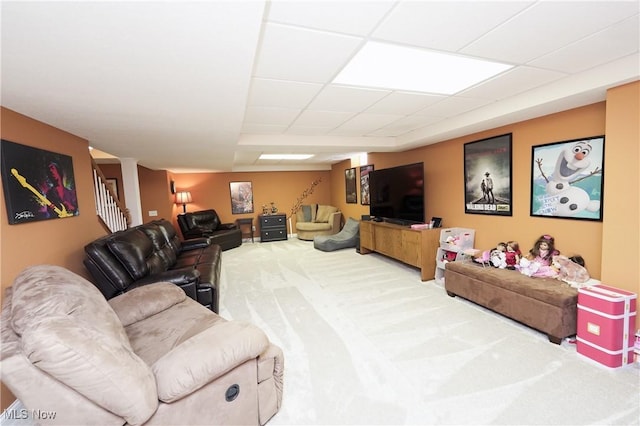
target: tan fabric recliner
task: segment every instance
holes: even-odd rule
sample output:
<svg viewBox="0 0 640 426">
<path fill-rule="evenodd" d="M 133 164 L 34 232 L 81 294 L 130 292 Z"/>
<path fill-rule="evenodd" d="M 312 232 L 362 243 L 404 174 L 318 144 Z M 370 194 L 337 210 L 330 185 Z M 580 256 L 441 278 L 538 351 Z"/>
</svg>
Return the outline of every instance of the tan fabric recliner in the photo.
<svg viewBox="0 0 640 426">
<path fill-rule="evenodd" d="M 279 347 L 272 345 L 261 330 L 249 324 L 225 320 L 185 295 L 183 290 L 169 282 L 142 286 L 107 301 L 95 286 L 76 274 L 57 266 L 40 265 L 28 268 L 20 274 L 6 293 L 2 311 L 0 368 L 3 382 L 28 409 L 56 413 L 42 424 L 82 425 L 199 424 L 264 424 L 279 410 L 282 398 L 283 356 Z"/>
<path fill-rule="evenodd" d="M 340 230 L 342 215 L 338 208 L 327 205 L 311 204 L 309 205 L 302 205 L 296 214 L 296 231 L 298 239 L 307 240 L 313 240 L 315 236 L 337 234 Z"/>
</svg>

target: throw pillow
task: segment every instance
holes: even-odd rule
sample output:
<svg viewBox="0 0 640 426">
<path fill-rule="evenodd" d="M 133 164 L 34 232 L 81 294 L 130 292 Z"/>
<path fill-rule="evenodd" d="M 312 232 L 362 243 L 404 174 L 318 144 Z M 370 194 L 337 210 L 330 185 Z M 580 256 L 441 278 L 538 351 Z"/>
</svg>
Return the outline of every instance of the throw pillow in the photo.
<svg viewBox="0 0 640 426">
<path fill-rule="evenodd" d="M 303 205 L 302 207 L 303 217 L 303 221 L 306 222 L 311 222 L 312 218 L 311 210 L 311 206 L 309 205 Z"/>
<path fill-rule="evenodd" d="M 338 211 L 337 207 L 330 206 L 324 205 L 318 205 L 318 208 L 315 220 L 316 223 L 322 222 L 324 223 L 328 222 L 332 214 Z"/>
</svg>

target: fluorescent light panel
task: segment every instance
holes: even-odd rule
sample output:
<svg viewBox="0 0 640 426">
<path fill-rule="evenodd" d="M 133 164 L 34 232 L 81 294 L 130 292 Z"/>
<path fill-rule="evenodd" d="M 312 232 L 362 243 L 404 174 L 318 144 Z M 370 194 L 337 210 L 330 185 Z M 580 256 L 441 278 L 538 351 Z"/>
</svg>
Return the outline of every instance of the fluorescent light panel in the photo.
<svg viewBox="0 0 640 426">
<path fill-rule="evenodd" d="M 314 156 L 311 154 L 262 154 L 258 159 L 265 160 L 305 160 Z"/>
<path fill-rule="evenodd" d="M 510 65 L 467 57 L 378 42 L 367 42 L 364 46 L 334 80 L 334 83 L 357 86 L 451 95 L 512 68 Z"/>
</svg>

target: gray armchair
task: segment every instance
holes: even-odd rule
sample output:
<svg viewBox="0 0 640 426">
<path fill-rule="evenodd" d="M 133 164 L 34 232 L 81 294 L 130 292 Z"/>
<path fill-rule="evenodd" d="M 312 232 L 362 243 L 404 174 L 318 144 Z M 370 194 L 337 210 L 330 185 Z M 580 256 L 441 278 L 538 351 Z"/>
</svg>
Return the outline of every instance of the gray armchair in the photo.
<svg viewBox="0 0 640 426">
<path fill-rule="evenodd" d="M 51 424 L 75 425 L 206 424 L 264 424 L 278 411 L 282 399 L 283 357 L 281 350 L 270 342 L 262 331 L 249 324 L 225 320 L 188 297 L 179 287 L 169 283 L 159 283 L 142 286 L 107 301 L 96 287 L 81 277 L 61 267 L 43 265 L 28 268 L 20 274 L 6 293 L 1 320 L 1 380 L 28 409 L 57 413 Z"/>
</svg>

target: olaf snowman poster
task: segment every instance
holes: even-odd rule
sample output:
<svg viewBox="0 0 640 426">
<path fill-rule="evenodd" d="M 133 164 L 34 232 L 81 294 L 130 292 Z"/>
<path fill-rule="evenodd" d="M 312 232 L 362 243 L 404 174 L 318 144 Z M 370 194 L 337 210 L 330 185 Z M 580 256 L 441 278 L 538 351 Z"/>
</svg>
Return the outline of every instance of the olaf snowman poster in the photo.
<svg viewBox="0 0 640 426">
<path fill-rule="evenodd" d="M 531 216 L 537 216 L 602 221 L 602 211 L 604 172 L 604 136 L 598 136 L 546 144 L 532 147 L 531 210 Z"/>
</svg>

